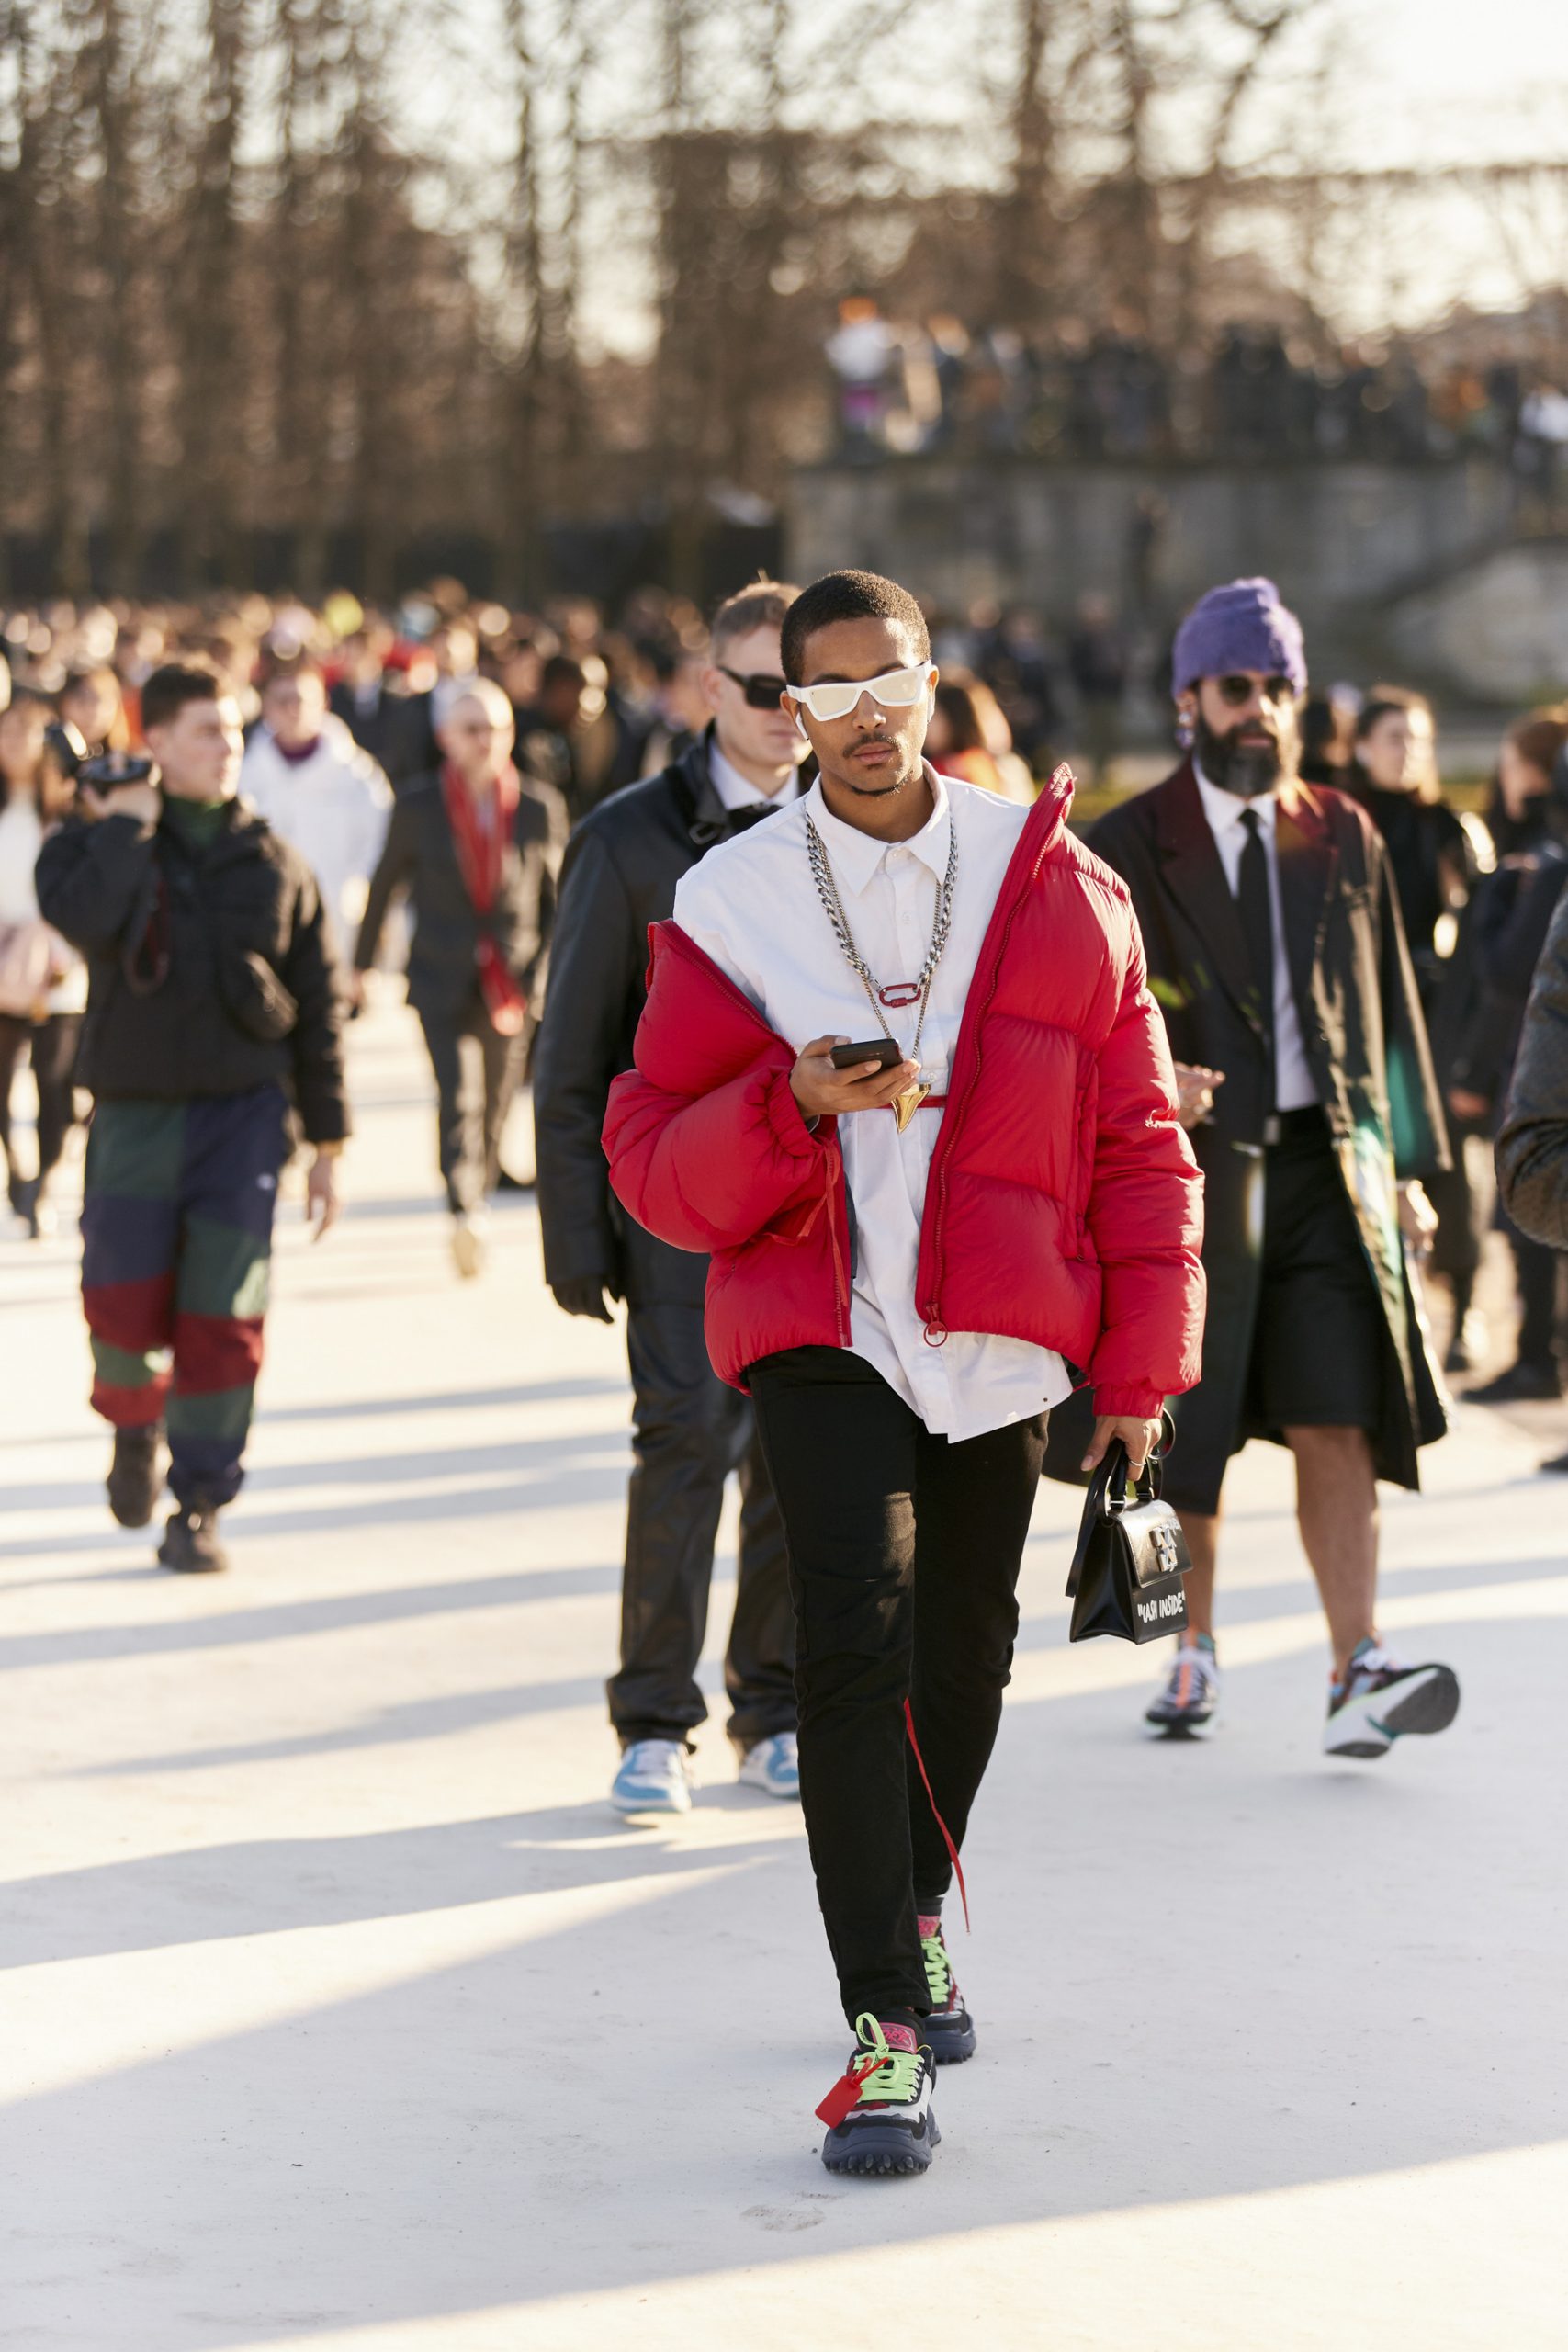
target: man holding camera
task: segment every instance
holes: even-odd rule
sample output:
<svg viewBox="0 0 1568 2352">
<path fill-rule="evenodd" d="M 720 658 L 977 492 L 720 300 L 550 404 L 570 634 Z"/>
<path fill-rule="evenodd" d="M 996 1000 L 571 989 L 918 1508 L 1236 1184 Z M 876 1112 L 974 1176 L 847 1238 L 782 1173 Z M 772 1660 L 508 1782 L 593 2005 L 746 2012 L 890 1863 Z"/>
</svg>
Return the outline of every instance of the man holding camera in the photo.
<svg viewBox="0 0 1568 2352">
<path fill-rule="evenodd" d="M 634 1066 L 614 1087 L 604 1136 L 616 1193 L 637 1221 L 680 1249 L 713 1252 L 705 1329 L 715 1367 L 752 1396 L 786 1532 L 797 1632 L 801 1792 L 819 1900 L 856 2054 L 821 2109 L 830 2171 L 923 2172 L 936 2145 L 931 2069 L 972 2053 L 976 2035 L 947 1958 L 940 1912 L 999 1722 L 1018 1621 L 1016 1585 L 1042 1467 L 1044 1413 L 1069 1392 L 1068 1361 L 1089 1369 L 1097 1417 L 1090 1458 L 1120 1438 L 1139 1471 L 1157 1433 L 1163 1398 L 1196 1378 L 1202 1306 L 1200 1178 L 1179 1125 L 1170 1062 L 1126 888 L 1067 833 L 1072 778 L 1062 769 L 1031 809 L 938 775 L 921 756 L 936 678 L 920 607 L 894 582 L 852 571 L 818 579 L 784 616 L 784 707 L 809 740 L 820 773 L 800 801 L 712 855 L 682 881 L 672 922 L 659 926 Z"/>
<path fill-rule="evenodd" d="M 226 1567 L 217 1516 L 239 1491 L 261 1348 L 278 1175 L 289 1153 L 291 1110 L 313 1148 L 307 1207 L 320 1238 L 338 1214 L 333 1164 L 347 1133 L 340 991 L 319 895 L 309 867 L 235 794 L 243 745 L 237 709 L 209 668 L 171 662 L 146 679 L 141 713 L 150 762 L 89 762 L 79 780 L 75 812 L 44 846 L 37 870 L 40 911 L 89 961 L 90 982 L 78 1075 L 95 1097 L 83 1208 L 84 1298 L 95 1363 L 93 1403 L 117 1431 L 107 1496 L 121 1525 L 147 1525 L 164 1482 L 164 1441 L 175 1505 L 158 1555 L 168 1568 L 196 1573 Z"/>
</svg>

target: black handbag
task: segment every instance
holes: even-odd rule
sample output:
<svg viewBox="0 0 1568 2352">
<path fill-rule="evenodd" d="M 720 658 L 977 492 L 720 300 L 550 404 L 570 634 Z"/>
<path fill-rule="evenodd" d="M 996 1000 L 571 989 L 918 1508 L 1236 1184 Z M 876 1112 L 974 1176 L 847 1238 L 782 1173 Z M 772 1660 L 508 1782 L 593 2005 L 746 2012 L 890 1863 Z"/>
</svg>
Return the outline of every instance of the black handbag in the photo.
<svg viewBox="0 0 1568 2352">
<path fill-rule="evenodd" d="M 1176 1511 L 1160 1499 L 1160 1464 L 1169 1442 L 1168 1436 L 1150 1455 L 1131 1494 L 1127 1487 L 1128 1454 L 1121 1440 L 1112 1440 L 1089 1487 L 1066 1589 L 1074 1603 L 1069 1639 L 1074 1642 L 1106 1634 L 1139 1644 L 1184 1631 L 1188 1623 L 1183 1578 L 1192 1564 Z"/>
</svg>

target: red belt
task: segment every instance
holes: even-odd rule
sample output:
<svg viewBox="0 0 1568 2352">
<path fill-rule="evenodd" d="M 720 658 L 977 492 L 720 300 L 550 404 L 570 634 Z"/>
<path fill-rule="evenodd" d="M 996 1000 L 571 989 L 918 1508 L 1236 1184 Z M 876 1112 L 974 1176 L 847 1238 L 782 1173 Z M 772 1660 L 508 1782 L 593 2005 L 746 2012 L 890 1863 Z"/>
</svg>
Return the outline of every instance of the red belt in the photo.
<svg viewBox="0 0 1568 2352">
<path fill-rule="evenodd" d="M 949 1098 L 945 1093 L 931 1093 L 924 1097 L 919 1108 L 923 1109 L 929 1107 L 945 1107 Z M 890 1102 L 881 1106 L 892 1112 L 894 1105 Z"/>
</svg>

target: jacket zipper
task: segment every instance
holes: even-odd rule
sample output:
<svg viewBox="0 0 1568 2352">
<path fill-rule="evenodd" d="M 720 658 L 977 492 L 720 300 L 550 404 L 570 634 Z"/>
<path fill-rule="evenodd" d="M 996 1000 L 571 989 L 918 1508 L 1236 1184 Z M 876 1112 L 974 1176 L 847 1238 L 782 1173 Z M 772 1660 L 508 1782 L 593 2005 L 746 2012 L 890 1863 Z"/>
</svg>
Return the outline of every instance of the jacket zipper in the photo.
<svg viewBox="0 0 1568 2352">
<path fill-rule="evenodd" d="M 928 1190 L 929 1231 L 922 1235 L 921 1258 L 929 1263 L 926 1300 L 917 1299 L 917 1310 L 924 1322 L 926 1342 L 934 1347 L 943 1345 L 948 1335 L 941 1317 L 942 1236 L 948 1200 L 948 1163 L 968 1100 L 981 1071 L 980 1027 L 997 989 L 1008 941 L 1028 885 L 1016 887 L 1005 911 L 998 903 L 982 945 L 979 964 L 982 967 L 990 955 L 988 981 L 984 998 L 977 1005 L 972 992 L 966 1006 L 953 1058 L 954 1080 L 963 1066 L 963 1087 L 950 1081 L 948 1108 L 933 1158 L 931 1175 L 937 1193 L 935 1211 L 931 1213 Z M 1032 883 L 1044 852 L 1043 842 L 1031 859 L 1027 880 Z M 970 1056 L 970 1065 L 963 1065 L 966 1046 Z"/>
</svg>

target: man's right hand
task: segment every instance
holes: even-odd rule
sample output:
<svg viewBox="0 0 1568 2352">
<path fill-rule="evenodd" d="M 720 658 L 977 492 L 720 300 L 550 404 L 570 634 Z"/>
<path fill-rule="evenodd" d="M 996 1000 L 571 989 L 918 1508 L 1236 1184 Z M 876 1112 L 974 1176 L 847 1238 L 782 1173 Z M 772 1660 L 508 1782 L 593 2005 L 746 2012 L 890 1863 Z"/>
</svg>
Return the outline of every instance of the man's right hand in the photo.
<svg viewBox="0 0 1568 2352">
<path fill-rule="evenodd" d="M 119 786 L 100 794 L 86 786 L 79 787 L 78 797 L 91 817 L 97 820 L 118 816 L 130 817 L 139 824 L 156 825 L 161 812 L 161 796 L 158 788 L 148 781 Z"/>
<path fill-rule="evenodd" d="M 1178 1062 L 1173 1066 L 1177 1083 L 1179 1120 L 1184 1129 L 1190 1129 L 1207 1118 L 1213 1107 L 1214 1090 L 1224 1083 L 1224 1073 L 1203 1066 L 1193 1066 Z"/>
<path fill-rule="evenodd" d="M 918 1080 L 919 1064 L 904 1060 L 886 1069 L 874 1063 L 861 1063 L 842 1071 L 835 1069 L 830 1057 L 833 1047 L 852 1042 L 847 1036 L 834 1035 L 814 1039 L 802 1049 L 791 1073 L 791 1089 L 805 1118 L 808 1120 L 887 1106 Z"/>
<path fill-rule="evenodd" d="M 565 1280 L 551 1286 L 553 1298 L 559 1308 L 570 1315 L 588 1317 L 608 1324 L 614 1320 L 606 1295 L 606 1284 L 604 1277 L 583 1276 Z"/>
</svg>

